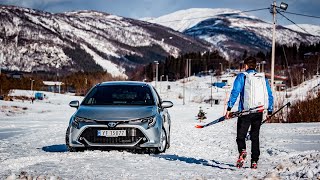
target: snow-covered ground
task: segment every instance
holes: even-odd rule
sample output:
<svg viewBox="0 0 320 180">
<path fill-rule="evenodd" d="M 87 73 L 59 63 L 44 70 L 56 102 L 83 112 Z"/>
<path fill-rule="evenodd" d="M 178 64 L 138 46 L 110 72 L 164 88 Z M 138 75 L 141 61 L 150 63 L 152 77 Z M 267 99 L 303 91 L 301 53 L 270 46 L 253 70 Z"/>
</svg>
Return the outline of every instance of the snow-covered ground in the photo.
<svg viewBox="0 0 320 180">
<path fill-rule="evenodd" d="M 234 165 L 238 155 L 236 143 L 236 118 L 202 129 L 193 127 L 198 123 L 195 119 L 200 107 L 207 113 L 207 122 L 224 115 L 225 105 L 230 89 L 212 88 L 213 97 L 220 100 L 219 104 L 198 103 L 210 97 L 211 91 L 208 84 L 212 81 L 210 77 L 192 77 L 185 85 L 185 105 L 183 105 L 183 85 L 181 81 L 173 82 L 157 82 L 157 89 L 164 100 L 172 100 L 175 106 L 169 109 L 172 118 L 171 139 L 171 147 L 164 153 L 159 155 L 137 154 L 125 151 L 103 151 L 67 152 L 65 144 L 65 133 L 70 116 L 76 111 L 67 104 L 72 100 L 79 100 L 83 98 L 70 95 L 64 95 L 45 92 L 48 98 L 42 101 L 35 101 L 32 105 L 31 101 L 0 101 L 0 179 L 16 179 L 23 177 L 55 179 L 198 179 L 262 179 L 266 178 L 275 179 L 320 179 L 320 123 L 278 124 L 266 124 L 262 126 L 260 139 L 261 153 L 257 171 L 249 168 L 250 153 L 244 169 L 238 169 Z M 310 87 L 315 80 L 306 82 L 303 86 L 291 91 L 291 93 L 299 93 L 298 89 Z M 15 90 L 12 94 L 30 96 L 33 92 Z M 250 150 L 250 140 L 247 145 Z M 305 93 L 304 89 L 301 93 Z"/>
</svg>

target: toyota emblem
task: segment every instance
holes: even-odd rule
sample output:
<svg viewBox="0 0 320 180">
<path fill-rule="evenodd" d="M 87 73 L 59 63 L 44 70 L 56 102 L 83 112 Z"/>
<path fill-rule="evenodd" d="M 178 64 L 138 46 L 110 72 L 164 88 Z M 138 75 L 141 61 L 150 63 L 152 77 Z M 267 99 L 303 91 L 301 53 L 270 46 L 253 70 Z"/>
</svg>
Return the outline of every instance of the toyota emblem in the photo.
<svg viewBox="0 0 320 180">
<path fill-rule="evenodd" d="M 108 127 L 112 127 L 111 128 L 115 127 L 118 123 L 114 122 L 109 122 L 108 125 Z"/>
</svg>

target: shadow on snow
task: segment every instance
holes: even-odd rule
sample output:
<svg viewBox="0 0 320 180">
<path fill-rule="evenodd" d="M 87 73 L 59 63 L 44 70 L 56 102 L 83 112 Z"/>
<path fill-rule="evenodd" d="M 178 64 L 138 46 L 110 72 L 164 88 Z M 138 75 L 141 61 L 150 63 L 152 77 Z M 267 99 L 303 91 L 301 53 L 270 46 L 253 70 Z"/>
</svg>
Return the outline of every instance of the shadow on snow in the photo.
<svg viewBox="0 0 320 180">
<path fill-rule="evenodd" d="M 67 152 L 68 150 L 67 151 L 67 146 L 64 144 L 58 144 L 60 145 L 56 145 L 46 146 L 42 147 L 42 150 L 46 152 Z"/>
<path fill-rule="evenodd" d="M 170 161 L 181 161 L 190 164 L 197 164 L 205 166 L 208 166 L 216 168 L 230 170 L 234 171 L 235 165 L 227 163 L 224 163 L 214 160 L 197 159 L 189 157 L 180 156 L 176 155 L 165 154 L 161 155 L 162 154 L 158 155 L 153 155 L 153 157 L 156 157 Z M 68 152 L 67 148 L 65 144 L 58 144 L 60 145 L 56 145 L 46 146 L 42 147 L 42 150 L 46 152 Z"/>
<path fill-rule="evenodd" d="M 164 159 L 170 161 L 180 161 L 185 162 L 189 164 L 199 164 L 204 166 L 208 166 L 221 169 L 226 169 L 234 171 L 236 169 L 232 169 L 236 166 L 235 165 L 226 163 L 224 163 L 214 160 L 196 159 L 194 158 L 181 156 L 175 155 L 169 155 L 171 154 L 165 155 L 165 154 L 163 155 L 154 155 L 154 157 L 156 157 Z"/>
</svg>

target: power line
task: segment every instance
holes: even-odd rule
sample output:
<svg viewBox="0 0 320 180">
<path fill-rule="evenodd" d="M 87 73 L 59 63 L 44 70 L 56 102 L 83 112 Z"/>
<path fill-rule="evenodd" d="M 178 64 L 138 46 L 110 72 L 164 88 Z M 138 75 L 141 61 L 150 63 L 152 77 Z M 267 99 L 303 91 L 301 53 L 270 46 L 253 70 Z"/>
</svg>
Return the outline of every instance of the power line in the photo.
<svg viewBox="0 0 320 180">
<path fill-rule="evenodd" d="M 267 8 L 263 8 L 250 10 L 241 11 L 238 13 L 242 13 L 249 12 L 258 11 L 262 10 L 269 9 L 269 7 Z"/>
<path fill-rule="evenodd" d="M 319 18 L 320 20 L 320 16 L 309 15 L 297 13 L 284 11 L 282 12 L 295 15 L 302 16 L 315 18 Z"/>
<path fill-rule="evenodd" d="M 277 10 L 278 13 L 292 23 L 301 29 L 308 34 L 311 35 L 310 33 L 303 28 L 298 25 L 294 22 L 284 15 L 279 11 Z"/>
<path fill-rule="evenodd" d="M 164 21 L 156 22 L 159 23 L 163 23 L 174 22 L 186 20 L 191 20 L 198 19 L 207 18 L 214 17 L 217 15 L 214 15 L 210 16 L 206 16 L 191 18 L 184 19 L 178 20 Z M 259 9 L 247 10 L 238 12 L 234 12 L 238 14 L 242 13 L 251 12 L 263 10 L 268 9 L 270 8 L 261 8 Z"/>
</svg>

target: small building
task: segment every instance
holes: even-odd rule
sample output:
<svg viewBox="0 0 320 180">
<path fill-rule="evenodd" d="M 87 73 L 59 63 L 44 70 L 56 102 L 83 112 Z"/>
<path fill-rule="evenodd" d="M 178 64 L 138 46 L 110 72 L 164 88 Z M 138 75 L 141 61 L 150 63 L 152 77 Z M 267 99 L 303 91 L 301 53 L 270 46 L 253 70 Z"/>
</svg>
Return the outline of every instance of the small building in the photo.
<svg viewBox="0 0 320 180">
<path fill-rule="evenodd" d="M 19 79 L 23 78 L 23 74 L 18 72 L 14 72 L 12 73 L 8 73 L 7 76 L 8 77 L 15 79 Z"/>
<path fill-rule="evenodd" d="M 57 93 L 61 93 L 61 87 L 64 83 L 63 82 L 53 81 L 43 81 L 44 86 L 43 89 L 45 91 L 46 91 Z"/>
<path fill-rule="evenodd" d="M 275 90 L 277 91 L 281 91 L 285 90 L 286 86 L 286 82 L 288 81 L 288 77 L 286 76 L 284 76 L 274 75 L 274 80 Z M 271 77 L 271 74 L 267 73 L 264 75 L 266 75 L 266 79 L 267 77 L 270 81 Z"/>
<path fill-rule="evenodd" d="M 236 77 L 236 74 L 234 73 L 231 73 L 227 74 L 221 75 L 221 79 L 220 77 L 222 83 L 225 83 L 225 86 L 232 86 L 234 81 Z"/>
<path fill-rule="evenodd" d="M 320 54 L 317 52 L 309 52 L 304 54 L 304 59 L 309 59 L 313 57 L 316 57 Z"/>
</svg>

